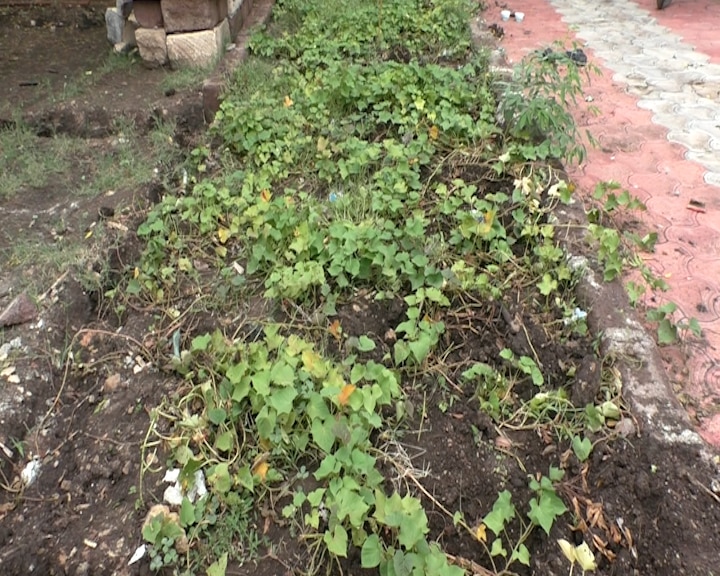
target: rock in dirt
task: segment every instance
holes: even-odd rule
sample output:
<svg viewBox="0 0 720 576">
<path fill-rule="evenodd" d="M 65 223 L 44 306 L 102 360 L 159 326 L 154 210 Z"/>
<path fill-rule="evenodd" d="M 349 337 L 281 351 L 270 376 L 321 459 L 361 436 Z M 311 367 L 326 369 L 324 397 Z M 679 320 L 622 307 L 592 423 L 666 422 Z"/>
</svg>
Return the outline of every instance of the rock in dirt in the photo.
<svg viewBox="0 0 720 576">
<path fill-rule="evenodd" d="M 623 418 L 616 424 L 615 428 L 616 432 L 621 436 L 625 438 L 633 437 L 636 433 L 636 427 L 633 421 L 629 418 Z"/>
<path fill-rule="evenodd" d="M 14 299 L 0 314 L 0 328 L 22 324 L 34 320 L 37 316 L 38 311 L 36 305 L 28 296 L 24 291 Z"/>
<path fill-rule="evenodd" d="M 32 485 L 40 474 L 41 466 L 39 458 L 35 457 L 22 469 L 20 477 L 22 483 L 24 487 L 28 487 Z"/>
<path fill-rule="evenodd" d="M 115 6 L 106 9 L 105 17 L 108 41 L 113 45 L 117 44 L 123 41 L 123 33 L 125 25 L 125 19 Z"/>
</svg>

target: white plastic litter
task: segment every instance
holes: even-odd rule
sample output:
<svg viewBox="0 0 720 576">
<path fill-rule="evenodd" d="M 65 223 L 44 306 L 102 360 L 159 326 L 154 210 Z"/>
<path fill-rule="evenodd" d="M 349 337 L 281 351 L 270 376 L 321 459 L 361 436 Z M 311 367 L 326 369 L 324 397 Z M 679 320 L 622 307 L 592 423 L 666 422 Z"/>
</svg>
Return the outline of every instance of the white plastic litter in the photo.
<svg viewBox="0 0 720 576">
<path fill-rule="evenodd" d="M 572 324 L 581 320 L 585 320 L 587 317 L 587 312 L 583 310 L 578 307 L 576 307 L 570 317 L 564 320 L 565 325 Z"/>
<path fill-rule="evenodd" d="M 174 483 L 178 481 L 180 470 L 176 468 L 176 469 L 167 470 L 163 479 L 164 482 L 169 483 Z"/>
<path fill-rule="evenodd" d="M 128 563 L 129 566 L 137 562 L 145 556 L 146 550 L 146 545 L 144 544 L 138 547 L 133 554 Z"/>
<path fill-rule="evenodd" d="M 182 504 L 183 496 L 181 488 L 176 484 L 165 489 L 163 496 L 163 500 L 167 503 L 174 506 L 179 506 Z"/>
<path fill-rule="evenodd" d="M 195 472 L 195 481 L 192 487 L 188 493 L 188 497 L 191 503 L 207 494 L 207 490 L 205 482 L 204 474 L 201 469 Z"/>
<path fill-rule="evenodd" d="M 193 484 L 186 494 L 183 493 L 183 489 L 178 480 L 180 472 L 179 468 L 166 471 L 163 481 L 174 485 L 168 487 L 164 492 L 163 498 L 166 503 L 171 505 L 180 506 L 185 495 L 192 502 L 205 495 L 207 491 L 204 474 L 202 470 L 196 470 Z"/>
</svg>

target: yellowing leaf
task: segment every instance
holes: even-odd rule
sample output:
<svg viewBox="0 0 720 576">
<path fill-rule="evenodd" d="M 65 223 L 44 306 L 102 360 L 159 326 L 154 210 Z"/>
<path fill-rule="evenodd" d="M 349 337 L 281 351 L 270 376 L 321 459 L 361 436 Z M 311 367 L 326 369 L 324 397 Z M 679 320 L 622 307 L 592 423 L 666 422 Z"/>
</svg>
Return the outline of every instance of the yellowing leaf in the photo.
<svg viewBox="0 0 720 576">
<path fill-rule="evenodd" d="M 261 480 L 265 480 L 267 473 L 269 469 L 269 465 L 264 457 L 260 457 L 254 464 L 251 470 L 252 474 L 258 476 Z"/>
<path fill-rule="evenodd" d="M 342 329 L 339 320 L 334 320 L 327 330 L 336 340 L 340 340 L 342 332 Z"/>
<path fill-rule="evenodd" d="M 597 565 L 595 561 L 595 558 L 587 543 L 583 542 L 583 543 L 575 547 L 575 555 L 578 563 L 583 571 L 593 571 L 597 569 Z"/>
<path fill-rule="evenodd" d="M 488 211 L 483 214 L 483 218 L 482 222 L 478 226 L 478 233 L 481 235 L 486 235 L 490 233 L 492 229 L 492 225 L 495 217 L 495 211 Z"/>
<path fill-rule="evenodd" d="M 263 481 L 266 477 L 267 473 L 269 469 L 269 466 L 267 462 L 262 462 L 253 470 L 253 474 L 258 476 Z"/>
<path fill-rule="evenodd" d="M 260 195 L 263 202 L 268 202 L 271 200 L 272 196 L 271 192 L 269 190 L 265 189 L 263 189 Z"/>
<path fill-rule="evenodd" d="M 352 384 L 346 384 L 341 390 L 338 396 L 338 401 L 341 406 L 345 406 L 348 402 L 351 395 L 356 390 L 356 386 Z"/>
<path fill-rule="evenodd" d="M 557 541 L 565 557 L 573 564 L 577 561 L 575 551 L 575 547 L 571 543 L 564 539 L 559 539 Z"/>
<path fill-rule="evenodd" d="M 317 151 L 321 153 L 325 151 L 328 145 L 329 141 L 325 137 L 321 136 L 318 138 L 317 147 Z"/>
<path fill-rule="evenodd" d="M 284 99 L 284 107 L 288 108 L 292 106 L 294 103 L 292 99 L 288 96 L 286 95 Z"/>
<path fill-rule="evenodd" d="M 134 269 L 133 274 L 133 278 L 136 279 L 139 277 L 140 272 L 139 267 L 136 266 Z"/>
<path fill-rule="evenodd" d="M 302 358 L 303 366 L 307 371 L 314 375 L 319 366 L 322 362 L 322 360 L 318 354 L 312 350 L 307 349 L 302 351 L 301 358 Z"/>
<path fill-rule="evenodd" d="M 225 228 L 219 228 L 217 232 L 218 238 L 220 242 L 220 243 L 225 244 L 230 237 L 231 234 L 229 229 Z"/>
<path fill-rule="evenodd" d="M 475 532 L 475 538 L 479 541 L 483 542 L 483 543 L 487 541 L 486 529 L 486 525 L 482 522 L 477 528 Z"/>
<path fill-rule="evenodd" d="M 437 140 L 437 139 L 439 135 L 439 130 L 437 126 L 433 125 L 430 129 L 429 132 L 429 136 L 431 140 Z"/>
</svg>

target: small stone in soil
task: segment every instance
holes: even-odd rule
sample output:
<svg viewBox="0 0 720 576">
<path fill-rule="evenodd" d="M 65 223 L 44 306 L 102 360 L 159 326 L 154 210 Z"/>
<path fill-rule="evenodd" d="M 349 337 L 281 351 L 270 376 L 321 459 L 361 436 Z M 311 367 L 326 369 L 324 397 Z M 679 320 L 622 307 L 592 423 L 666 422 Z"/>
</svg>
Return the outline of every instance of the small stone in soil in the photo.
<svg viewBox="0 0 720 576">
<path fill-rule="evenodd" d="M 37 308 L 34 302 L 23 292 L 14 299 L 0 314 L 0 327 L 6 327 L 25 323 L 34 320 L 37 315 Z"/>
</svg>

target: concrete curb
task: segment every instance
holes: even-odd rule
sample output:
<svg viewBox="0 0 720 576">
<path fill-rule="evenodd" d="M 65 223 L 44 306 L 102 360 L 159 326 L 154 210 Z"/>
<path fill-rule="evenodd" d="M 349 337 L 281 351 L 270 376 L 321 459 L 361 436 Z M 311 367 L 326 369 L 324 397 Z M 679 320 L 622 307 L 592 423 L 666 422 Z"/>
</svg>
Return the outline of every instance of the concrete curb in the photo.
<svg viewBox="0 0 720 576">
<path fill-rule="evenodd" d="M 601 335 L 601 354 L 615 357 L 615 366 L 621 374 L 624 398 L 629 402 L 632 413 L 638 420 L 644 431 L 665 445 L 682 445 L 698 450 L 705 460 L 712 461 L 718 452 L 696 432 L 689 417 L 675 395 L 662 362 L 661 354 L 655 340 L 646 330 L 640 321 L 636 310 L 632 308 L 627 294 L 620 280 L 608 283 L 601 279 L 601 265 L 591 253 L 592 248 L 585 236 L 588 224 L 583 202 L 577 199 L 573 204 L 559 206 L 555 212 L 558 222 L 557 230 L 565 233 L 560 242 L 570 256 L 572 264 L 585 271 L 576 291 L 579 302 L 588 313 L 588 325 L 593 333 Z M 474 18 L 470 25 L 474 45 L 478 48 L 494 46 L 490 59 L 494 74 L 506 81 L 512 76 L 512 70 L 498 41 L 488 30 L 481 18 Z"/>
<path fill-rule="evenodd" d="M 555 214 L 559 221 L 558 230 L 566 231 L 561 243 L 570 256 L 573 267 L 583 269 L 583 276 L 577 287 L 576 293 L 580 303 L 588 312 L 588 325 L 592 332 L 601 336 L 601 354 L 615 357 L 615 366 L 621 374 L 623 396 L 630 404 L 632 413 L 641 424 L 644 430 L 661 443 L 671 445 L 682 445 L 698 450 L 702 458 L 710 462 L 716 455 L 713 449 L 695 430 L 685 410 L 675 396 L 663 365 L 660 351 L 653 337 L 649 334 L 639 320 L 637 311 L 631 306 L 628 296 L 620 280 L 609 282 L 599 279 L 601 267 L 596 258 L 588 255 L 592 248 L 586 239 L 587 219 L 583 203 L 576 200 L 572 205 L 558 207 Z"/>
</svg>

